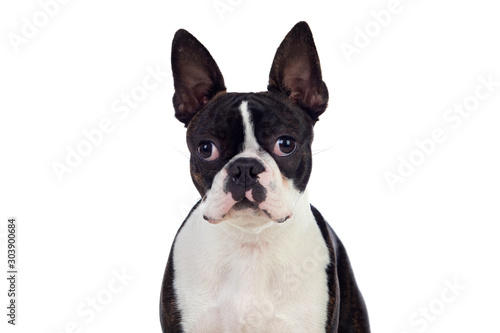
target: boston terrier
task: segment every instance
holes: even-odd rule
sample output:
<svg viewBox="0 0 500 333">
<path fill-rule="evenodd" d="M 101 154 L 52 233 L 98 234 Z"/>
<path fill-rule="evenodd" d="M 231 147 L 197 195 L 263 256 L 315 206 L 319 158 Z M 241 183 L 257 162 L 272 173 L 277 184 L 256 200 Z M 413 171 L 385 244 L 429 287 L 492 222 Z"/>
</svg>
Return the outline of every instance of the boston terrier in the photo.
<svg viewBox="0 0 500 333">
<path fill-rule="evenodd" d="M 190 153 L 190 172 L 201 199 L 192 209 L 178 231 L 171 249 L 163 280 L 160 303 L 161 324 L 163 332 L 209 333 L 266 332 L 289 333 L 321 332 L 360 333 L 370 332 L 366 307 L 359 291 L 344 246 L 317 209 L 310 205 L 307 189 L 312 163 L 311 145 L 313 138 L 313 127 L 327 107 L 328 91 L 321 74 L 320 63 L 311 31 L 306 22 L 298 22 L 287 35 L 277 50 L 270 73 L 267 91 L 258 93 L 227 93 L 223 77 L 216 63 L 206 48 L 186 30 L 178 30 L 174 36 L 171 57 L 175 91 L 173 101 L 176 118 L 187 127 L 187 143 Z"/>
</svg>

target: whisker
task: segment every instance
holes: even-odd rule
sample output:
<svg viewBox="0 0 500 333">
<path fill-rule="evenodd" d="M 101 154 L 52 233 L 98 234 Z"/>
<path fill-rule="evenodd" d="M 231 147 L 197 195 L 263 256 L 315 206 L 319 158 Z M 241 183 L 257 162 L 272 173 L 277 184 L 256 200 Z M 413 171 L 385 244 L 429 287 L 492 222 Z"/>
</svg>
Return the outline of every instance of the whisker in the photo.
<svg viewBox="0 0 500 333">
<path fill-rule="evenodd" d="M 331 149 L 336 146 L 338 145 L 336 144 L 335 144 L 331 146 L 323 149 L 314 150 L 312 153 L 313 156 Z"/>
<path fill-rule="evenodd" d="M 189 154 L 187 154 L 183 151 L 182 151 L 179 149 L 174 147 L 175 152 L 176 151 L 188 159 L 190 159 L 190 158 Z"/>
</svg>

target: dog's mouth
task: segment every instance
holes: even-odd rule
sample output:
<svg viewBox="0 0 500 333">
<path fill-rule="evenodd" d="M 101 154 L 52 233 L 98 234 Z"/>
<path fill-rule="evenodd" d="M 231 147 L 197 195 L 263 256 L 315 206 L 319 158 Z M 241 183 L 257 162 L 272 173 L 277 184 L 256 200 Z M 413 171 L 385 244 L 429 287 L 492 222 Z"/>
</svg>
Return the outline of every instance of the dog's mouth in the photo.
<svg viewBox="0 0 500 333">
<path fill-rule="evenodd" d="M 241 200 L 237 202 L 233 205 L 232 209 L 236 211 L 239 211 L 247 209 L 251 209 L 255 210 L 259 209 L 258 203 L 251 201 L 247 198 L 246 197 Z"/>
<path fill-rule="evenodd" d="M 258 203 L 250 200 L 245 197 L 244 198 L 236 202 L 231 206 L 227 206 L 227 211 L 221 215 L 221 218 L 214 218 L 209 215 L 203 215 L 204 219 L 213 224 L 217 224 L 231 217 L 234 217 L 234 214 L 241 216 L 246 215 L 248 210 L 248 214 L 258 214 L 263 211 L 259 207 Z"/>
<path fill-rule="evenodd" d="M 257 195 L 262 192 L 256 191 L 254 187 L 244 192 L 243 195 L 236 196 L 231 192 L 226 192 L 221 188 L 216 187 L 215 190 L 207 195 L 202 199 L 203 208 L 203 218 L 212 224 L 217 224 L 224 221 L 228 221 L 232 224 L 261 224 L 270 220 L 279 223 L 286 222 L 292 215 L 292 209 L 286 201 L 283 194 L 279 191 L 272 191 L 273 187 L 266 188 L 262 187 L 267 195 L 264 197 Z"/>
</svg>

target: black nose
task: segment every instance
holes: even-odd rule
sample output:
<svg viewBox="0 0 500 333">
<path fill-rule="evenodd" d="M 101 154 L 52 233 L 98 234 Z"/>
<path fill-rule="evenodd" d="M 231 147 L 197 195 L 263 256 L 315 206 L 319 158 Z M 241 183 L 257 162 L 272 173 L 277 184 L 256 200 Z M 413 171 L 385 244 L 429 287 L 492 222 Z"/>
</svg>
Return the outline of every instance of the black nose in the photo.
<svg viewBox="0 0 500 333">
<path fill-rule="evenodd" d="M 253 186 L 256 182 L 259 174 L 265 171 L 265 167 L 257 159 L 253 158 L 243 158 L 243 157 L 235 160 L 228 166 L 227 171 L 233 182 L 242 187 L 248 189 Z"/>
</svg>

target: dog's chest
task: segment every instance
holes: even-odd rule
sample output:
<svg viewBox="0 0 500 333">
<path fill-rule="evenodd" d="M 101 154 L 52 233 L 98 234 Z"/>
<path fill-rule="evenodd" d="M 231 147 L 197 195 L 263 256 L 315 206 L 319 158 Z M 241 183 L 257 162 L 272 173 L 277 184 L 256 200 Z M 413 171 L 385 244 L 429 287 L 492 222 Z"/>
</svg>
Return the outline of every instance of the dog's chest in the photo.
<svg viewBox="0 0 500 333">
<path fill-rule="evenodd" d="M 328 295 L 327 277 L 325 269 L 330 261 L 327 248 L 315 221 L 290 221 L 286 224 L 273 226 L 278 229 L 244 238 L 235 231 L 215 227 L 198 218 L 196 210 L 178 234 L 174 248 L 174 286 L 185 332 L 324 332 Z"/>
</svg>

